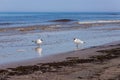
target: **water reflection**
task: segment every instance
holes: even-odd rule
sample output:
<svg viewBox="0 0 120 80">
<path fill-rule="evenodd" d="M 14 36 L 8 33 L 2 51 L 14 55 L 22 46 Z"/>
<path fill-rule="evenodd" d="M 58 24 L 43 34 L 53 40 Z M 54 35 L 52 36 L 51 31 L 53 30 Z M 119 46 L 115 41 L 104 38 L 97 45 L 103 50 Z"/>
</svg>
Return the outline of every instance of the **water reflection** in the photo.
<svg viewBox="0 0 120 80">
<path fill-rule="evenodd" d="M 42 48 L 40 47 L 36 47 L 35 50 L 39 55 L 40 56 L 42 56 Z"/>
</svg>

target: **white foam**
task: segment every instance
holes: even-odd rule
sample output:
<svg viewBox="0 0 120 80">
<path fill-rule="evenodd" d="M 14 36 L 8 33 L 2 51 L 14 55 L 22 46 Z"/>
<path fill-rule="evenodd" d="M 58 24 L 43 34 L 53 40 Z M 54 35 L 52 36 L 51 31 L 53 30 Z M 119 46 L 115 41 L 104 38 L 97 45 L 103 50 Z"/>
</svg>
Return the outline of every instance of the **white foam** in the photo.
<svg viewBox="0 0 120 80">
<path fill-rule="evenodd" d="M 101 20 L 97 21 L 93 21 L 81 22 L 77 22 L 77 24 L 89 24 L 102 23 L 116 23 L 120 22 L 120 20 Z"/>
</svg>

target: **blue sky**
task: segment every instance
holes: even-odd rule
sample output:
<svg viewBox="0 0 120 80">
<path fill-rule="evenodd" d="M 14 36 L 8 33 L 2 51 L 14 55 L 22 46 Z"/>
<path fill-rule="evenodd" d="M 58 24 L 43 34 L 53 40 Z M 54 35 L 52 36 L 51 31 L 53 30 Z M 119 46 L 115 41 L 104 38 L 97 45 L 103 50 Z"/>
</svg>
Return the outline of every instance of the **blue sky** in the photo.
<svg viewBox="0 0 120 80">
<path fill-rule="evenodd" d="M 120 0 L 0 0 L 0 12 L 120 12 Z"/>
</svg>

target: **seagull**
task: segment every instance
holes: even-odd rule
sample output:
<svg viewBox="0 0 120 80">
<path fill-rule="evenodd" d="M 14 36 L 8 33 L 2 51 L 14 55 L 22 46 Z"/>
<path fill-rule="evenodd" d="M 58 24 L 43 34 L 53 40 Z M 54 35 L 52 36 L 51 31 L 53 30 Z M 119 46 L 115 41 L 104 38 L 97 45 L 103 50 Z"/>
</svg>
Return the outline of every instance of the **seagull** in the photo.
<svg viewBox="0 0 120 80">
<path fill-rule="evenodd" d="M 43 40 L 42 39 L 38 39 L 35 41 L 31 41 L 34 42 L 39 46 L 43 43 Z"/>
<path fill-rule="evenodd" d="M 77 49 L 79 44 L 84 44 L 85 42 L 77 38 L 73 38 L 75 39 L 73 40 L 76 45 Z"/>
</svg>

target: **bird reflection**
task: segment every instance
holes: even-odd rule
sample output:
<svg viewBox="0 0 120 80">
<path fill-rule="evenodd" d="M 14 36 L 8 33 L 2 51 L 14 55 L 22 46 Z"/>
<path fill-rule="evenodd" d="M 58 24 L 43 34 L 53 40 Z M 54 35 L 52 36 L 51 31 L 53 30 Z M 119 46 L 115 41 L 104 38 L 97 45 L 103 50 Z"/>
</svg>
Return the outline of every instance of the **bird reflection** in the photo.
<svg viewBox="0 0 120 80">
<path fill-rule="evenodd" d="M 40 57 L 42 54 L 42 48 L 40 47 L 36 47 L 35 50 L 39 55 Z"/>
</svg>

